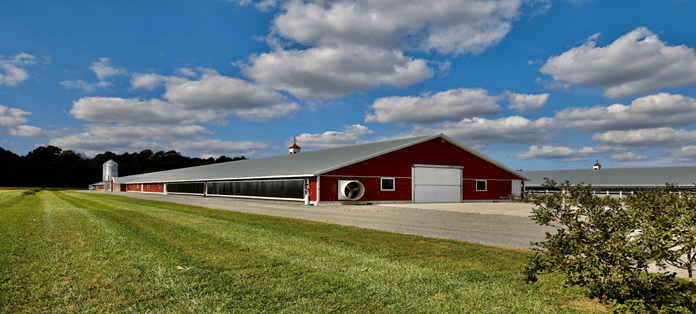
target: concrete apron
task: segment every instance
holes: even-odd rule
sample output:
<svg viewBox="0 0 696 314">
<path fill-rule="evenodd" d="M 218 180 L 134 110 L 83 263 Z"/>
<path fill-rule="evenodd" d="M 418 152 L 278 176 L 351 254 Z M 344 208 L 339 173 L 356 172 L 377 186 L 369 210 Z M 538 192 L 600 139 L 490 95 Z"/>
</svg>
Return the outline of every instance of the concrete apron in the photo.
<svg viewBox="0 0 696 314">
<path fill-rule="evenodd" d="M 377 206 L 424 209 L 431 210 L 437 210 L 455 212 L 489 214 L 494 214 L 523 217 L 530 217 L 532 213 L 533 204 L 521 203 L 499 202 L 473 202 L 471 203 L 428 203 L 406 204 L 381 204 Z"/>
<path fill-rule="evenodd" d="M 532 212 L 533 204 L 521 203 L 499 202 L 493 202 L 489 203 L 483 202 L 478 202 L 474 203 L 429 203 L 407 204 L 382 204 L 374 206 L 411 208 L 457 212 L 487 214 L 493 214 L 524 217 L 532 217 Z M 648 268 L 649 272 L 656 272 L 663 273 L 667 271 L 671 273 L 676 272 L 678 277 L 688 279 L 688 271 L 671 266 L 667 266 L 665 270 L 660 269 L 653 264 Z M 696 270 L 694 273 L 696 278 Z"/>
</svg>

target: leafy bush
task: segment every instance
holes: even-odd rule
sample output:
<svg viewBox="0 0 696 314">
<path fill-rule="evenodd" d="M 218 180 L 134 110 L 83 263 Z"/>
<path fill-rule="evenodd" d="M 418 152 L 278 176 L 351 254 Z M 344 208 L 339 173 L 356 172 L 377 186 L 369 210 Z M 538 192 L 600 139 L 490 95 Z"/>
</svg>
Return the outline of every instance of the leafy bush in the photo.
<svg viewBox="0 0 696 314">
<path fill-rule="evenodd" d="M 652 313 L 693 312 L 696 308 L 696 295 L 692 286 L 675 279 L 676 273 L 669 273 L 662 268 L 662 273 L 651 273 L 647 271 L 650 264 L 675 266 L 687 270 L 690 277 L 696 262 L 696 198 L 690 194 L 672 193 L 676 186 L 671 185 L 630 195 L 623 199 L 594 196 L 592 186 L 572 185 L 568 182 L 557 184 L 552 180 L 546 179 L 546 187 L 558 189 L 563 192 L 549 195 L 527 195 L 523 201 L 534 203 L 533 219 L 539 224 L 559 227 L 555 234 L 547 233 L 543 242 L 534 243 L 537 252 L 530 260 L 524 272 L 528 281 L 536 282 L 536 274 L 543 271 L 559 271 L 563 273 L 567 284 L 585 287 L 589 296 L 609 303 L 616 312 L 648 312 Z"/>
</svg>

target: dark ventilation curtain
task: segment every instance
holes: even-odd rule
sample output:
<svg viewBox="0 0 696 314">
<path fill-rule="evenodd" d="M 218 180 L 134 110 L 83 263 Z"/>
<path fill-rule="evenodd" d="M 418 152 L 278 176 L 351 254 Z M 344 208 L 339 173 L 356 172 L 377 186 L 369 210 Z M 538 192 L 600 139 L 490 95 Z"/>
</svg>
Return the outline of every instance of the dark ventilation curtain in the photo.
<svg viewBox="0 0 696 314">
<path fill-rule="evenodd" d="M 212 182 L 208 183 L 208 194 L 215 195 L 246 196 L 301 199 L 304 199 L 304 179 L 299 179 L 295 180 L 275 180 L 253 181 L 232 181 Z"/>
<path fill-rule="evenodd" d="M 167 187 L 167 193 L 180 193 L 199 194 L 204 195 L 204 183 L 169 183 Z"/>
</svg>

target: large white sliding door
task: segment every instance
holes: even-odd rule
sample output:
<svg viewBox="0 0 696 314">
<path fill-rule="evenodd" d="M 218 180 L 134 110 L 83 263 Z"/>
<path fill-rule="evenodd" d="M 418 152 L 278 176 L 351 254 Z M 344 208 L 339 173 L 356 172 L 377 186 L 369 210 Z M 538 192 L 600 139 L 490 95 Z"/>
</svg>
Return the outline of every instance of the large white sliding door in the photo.
<svg viewBox="0 0 696 314">
<path fill-rule="evenodd" d="M 438 203 L 461 202 L 462 198 L 462 167 L 431 165 L 413 165 L 412 172 L 412 181 L 413 203 Z"/>
</svg>

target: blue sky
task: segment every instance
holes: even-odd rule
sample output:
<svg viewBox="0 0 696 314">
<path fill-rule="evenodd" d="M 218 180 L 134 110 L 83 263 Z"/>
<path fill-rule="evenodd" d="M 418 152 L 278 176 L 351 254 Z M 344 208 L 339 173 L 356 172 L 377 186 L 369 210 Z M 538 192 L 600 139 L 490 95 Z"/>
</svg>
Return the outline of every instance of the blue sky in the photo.
<svg viewBox="0 0 696 314">
<path fill-rule="evenodd" d="M 696 23 L 696 1 L 502 0 L 493 1 L 413 0 L 314 1 L 248 0 L 145 1 L 3 1 L 0 5 L 0 146 L 22 155 L 44 144 L 93 155 L 106 151 L 123 152 L 174 150 L 191 157 L 234 156 L 260 157 L 285 153 L 294 136 L 304 151 L 419 135 L 443 133 L 512 168 L 530 170 L 588 168 L 598 159 L 604 167 L 694 165 L 696 158 Z"/>
</svg>

